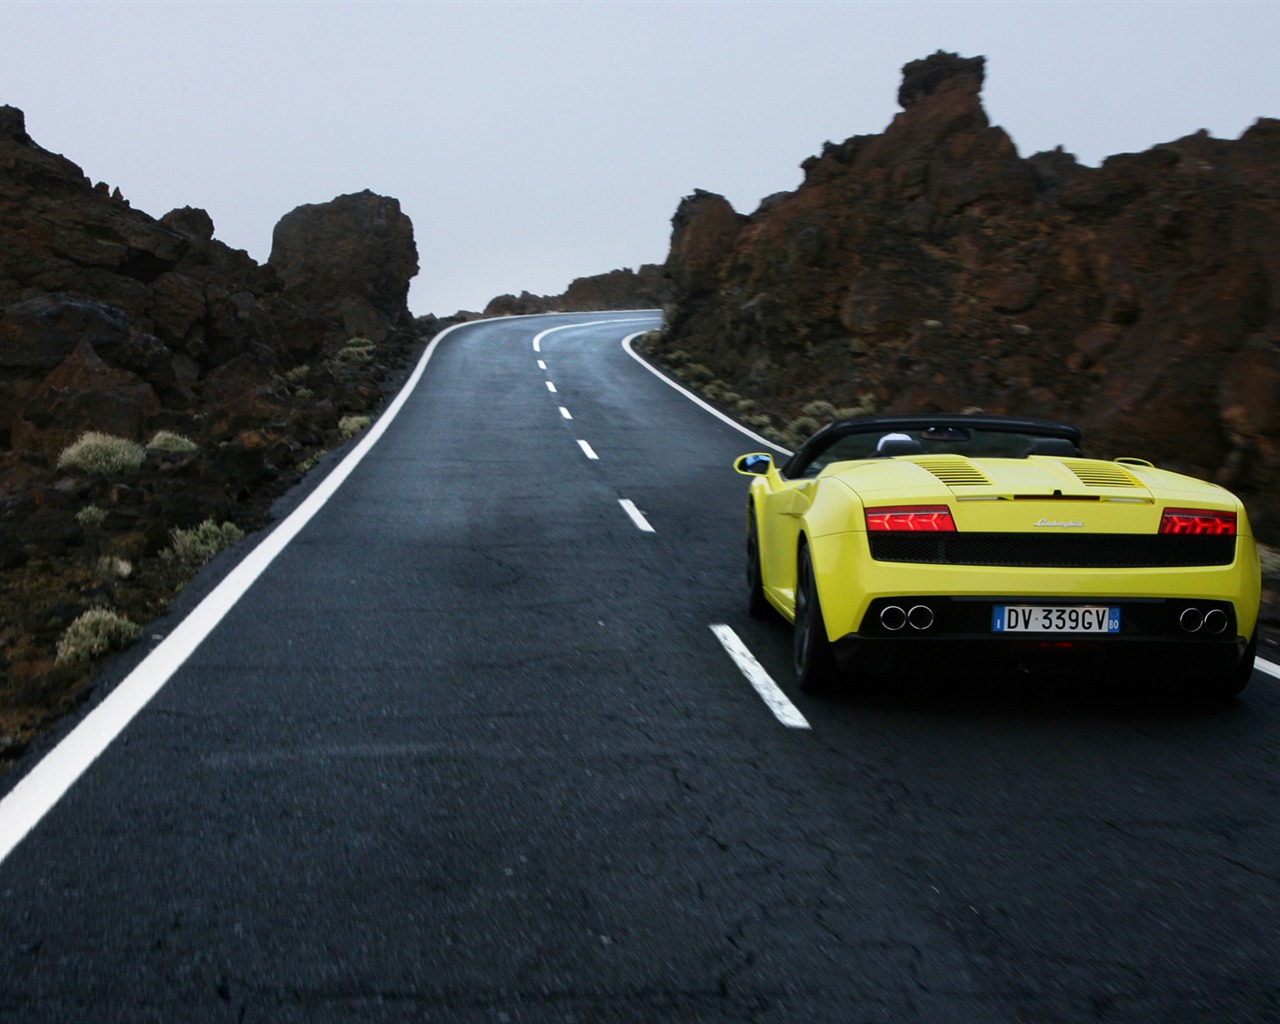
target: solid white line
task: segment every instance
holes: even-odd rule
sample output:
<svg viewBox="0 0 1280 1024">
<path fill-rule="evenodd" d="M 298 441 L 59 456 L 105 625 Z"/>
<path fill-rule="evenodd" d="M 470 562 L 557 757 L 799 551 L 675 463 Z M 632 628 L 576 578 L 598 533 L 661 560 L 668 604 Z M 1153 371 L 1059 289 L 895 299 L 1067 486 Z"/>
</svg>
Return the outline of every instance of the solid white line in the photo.
<svg viewBox="0 0 1280 1024">
<path fill-rule="evenodd" d="M 594 460 L 598 460 L 599 457 L 585 440 L 579 439 L 577 442 L 588 459 Z"/>
<path fill-rule="evenodd" d="M 558 409 L 565 420 L 572 420 L 573 418 L 568 409 L 562 406 Z"/>
<path fill-rule="evenodd" d="M 783 454 L 791 455 L 789 450 L 759 435 L 726 415 L 706 402 L 695 394 L 659 371 L 631 348 L 632 342 L 646 332 L 637 332 L 622 338 L 622 346 L 626 352 L 642 366 L 657 377 L 706 411 L 757 442 Z"/>
<path fill-rule="evenodd" d="M 1280 665 L 1258 658 L 1255 661 L 1255 669 L 1274 678 L 1280 679 Z"/>
<path fill-rule="evenodd" d="M 656 532 L 643 514 L 630 499 L 618 499 L 621 506 L 637 527 L 643 532 L 647 532 L 652 533 Z"/>
<path fill-rule="evenodd" d="M 557 390 L 554 383 L 550 381 L 546 381 L 546 385 L 549 391 L 555 394 Z"/>
<path fill-rule="evenodd" d="M 437 347 L 448 333 L 466 324 L 456 324 L 437 335 L 428 346 L 410 378 L 379 419 L 365 433 L 358 444 L 300 504 L 240 562 L 108 696 L 0 800 L 0 864 L 128 724 L 146 706 L 272 562 L 334 494 L 382 436 L 414 390 Z"/>
<path fill-rule="evenodd" d="M 732 629 L 725 624 L 712 624 L 710 628 L 737 666 L 778 720 L 788 728 L 811 729 L 810 723 L 777 686 L 767 672 Z"/>
</svg>

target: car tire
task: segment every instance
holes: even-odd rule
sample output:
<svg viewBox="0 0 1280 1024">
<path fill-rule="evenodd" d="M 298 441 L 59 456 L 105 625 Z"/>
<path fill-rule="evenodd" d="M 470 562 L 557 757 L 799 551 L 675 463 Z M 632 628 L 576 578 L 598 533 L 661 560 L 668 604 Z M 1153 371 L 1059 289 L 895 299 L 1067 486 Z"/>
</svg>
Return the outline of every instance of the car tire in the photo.
<svg viewBox="0 0 1280 1024">
<path fill-rule="evenodd" d="M 808 548 L 803 546 L 798 556 L 793 643 L 793 666 L 801 689 L 810 692 L 820 691 L 834 684 L 838 674 L 835 660 L 827 635 L 818 596 L 811 558 Z"/>
<path fill-rule="evenodd" d="M 746 573 L 748 594 L 747 609 L 752 618 L 763 619 L 769 617 L 771 607 L 764 594 L 759 542 L 753 507 L 749 505 L 747 516 L 746 557 Z"/>
<path fill-rule="evenodd" d="M 1229 673 L 1198 680 L 1192 685 L 1197 695 L 1212 702 L 1225 703 L 1237 696 L 1245 689 L 1251 680 L 1256 659 L 1258 637 L 1256 629 L 1238 665 Z"/>
</svg>

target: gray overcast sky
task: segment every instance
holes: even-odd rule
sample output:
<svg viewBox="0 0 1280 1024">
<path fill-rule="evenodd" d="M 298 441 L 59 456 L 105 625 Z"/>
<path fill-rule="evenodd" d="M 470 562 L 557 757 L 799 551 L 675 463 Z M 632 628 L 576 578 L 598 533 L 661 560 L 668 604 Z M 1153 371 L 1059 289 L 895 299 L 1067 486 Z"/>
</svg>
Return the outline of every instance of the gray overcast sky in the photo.
<svg viewBox="0 0 1280 1024">
<path fill-rule="evenodd" d="M 985 108 L 1025 155 L 1062 145 L 1088 165 L 1204 129 L 1234 140 L 1259 116 L 1280 117 L 1280 3 L 1274 2 L 722 2 L 208 2 L 0 2 L 0 101 L 25 110 L 28 132 L 42 147 L 63 154 L 153 216 L 187 205 L 208 209 L 218 238 L 265 263 L 275 223 L 292 208 L 367 188 L 398 198 L 414 225 L 421 267 L 409 298 L 415 314 L 477 309 L 503 292 L 560 293 L 574 277 L 665 259 L 675 207 L 697 187 L 723 194 L 743 213 L 769 194 L 799 185 L 801 162 L 828 141 L 883 131 L 894 115 L 902 64 L 940 49 L 987 57 Z"/>
</svg>

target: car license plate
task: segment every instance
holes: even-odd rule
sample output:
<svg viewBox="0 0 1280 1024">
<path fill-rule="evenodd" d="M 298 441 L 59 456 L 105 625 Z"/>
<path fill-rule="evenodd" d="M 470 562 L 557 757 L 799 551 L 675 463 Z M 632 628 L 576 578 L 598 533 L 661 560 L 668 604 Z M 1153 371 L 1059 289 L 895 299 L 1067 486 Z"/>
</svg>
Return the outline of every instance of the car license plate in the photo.
<svg viewBox="0 0 1280 1024">
<path fill-rule="evenodd" d="M 1118 633 L 1120 629 L 1120 607 L 1073 605 L 995 605 L 993 609 L 992 628 L 994 632 L 1069 633 Z"/>
</svg>

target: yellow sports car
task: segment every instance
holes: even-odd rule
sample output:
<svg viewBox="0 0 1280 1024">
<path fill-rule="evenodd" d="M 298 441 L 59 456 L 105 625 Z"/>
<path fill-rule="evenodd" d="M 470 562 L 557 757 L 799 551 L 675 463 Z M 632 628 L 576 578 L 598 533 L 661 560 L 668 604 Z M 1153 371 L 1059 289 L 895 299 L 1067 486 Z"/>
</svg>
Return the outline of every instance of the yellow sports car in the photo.
<svg viewBox="0 0 1280 1024">
<path fill-rule="evenodd" d="M 750 612 L 761 617 L 775 610 L 794 624 L 793 661 L 799 683 L 808 690 L 862 672 L 891 672 L 919 662 L 997 670 L 1167 673 L 1208 696 L 1226 699 L 1246 687 L 1253 669 L 1261 582 L 1257 549 L 1243 505 L 1233 494 L 1216 485 L 1159 469 L 1138 458 L 1082 458 L 1079 432 L 1068 424 L 1001 416 L 889 416 L 839 421 L 824 426 L 781 465 L 768 453 L 743 455 L 734 468 L 752 478 L 747 503 L 747 578 Z"/>
</svg>

